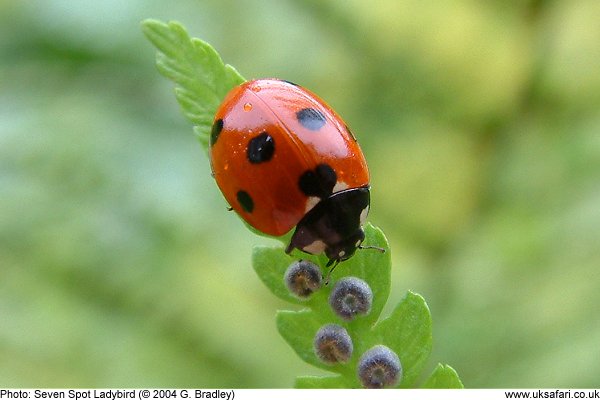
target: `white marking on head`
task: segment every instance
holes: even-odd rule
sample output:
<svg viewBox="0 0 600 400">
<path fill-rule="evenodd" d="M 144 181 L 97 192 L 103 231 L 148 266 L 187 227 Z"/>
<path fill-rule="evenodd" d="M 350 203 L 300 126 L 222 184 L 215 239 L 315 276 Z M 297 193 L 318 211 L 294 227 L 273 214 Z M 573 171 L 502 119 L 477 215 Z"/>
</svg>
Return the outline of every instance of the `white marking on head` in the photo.
<svg viewBox="0 0 600 400">
<path fill-rule="evenodd" d="M 338 257 L 341 258 L 345 256 L 346 252 L 343 250 L 338 253 Z"/>
<path fill-rule="evenodd" d="M 305 214 L 309 212 L 314 206 L 319 203 L 321 199 L 320 198 L 315 196 L 310 196 L 312 197 L 308 197 L 308 198 L 305 205 Z"/>
<path fill-rule="evenodd" d="M 324 252 L 326 247 L 326 245 L 323 241 L 319 240 L 315 240 L 314 242 L 302 248 L 302 250 L 310 254 L 320 254 Z"/>
<path fill-rule="evenodd" d="M 365 222 L 369 211 L 369 207 L 368 205 L 361 211 L 360 216 L 360 225 L 363 225 Z"/>
<path fill-rule="evenodd" d="M 338 192 L 349 188 L 349 185 L 342 181 L 337 181 L 333 188 L 332 193 L 336 193 Z"/>
</svg>

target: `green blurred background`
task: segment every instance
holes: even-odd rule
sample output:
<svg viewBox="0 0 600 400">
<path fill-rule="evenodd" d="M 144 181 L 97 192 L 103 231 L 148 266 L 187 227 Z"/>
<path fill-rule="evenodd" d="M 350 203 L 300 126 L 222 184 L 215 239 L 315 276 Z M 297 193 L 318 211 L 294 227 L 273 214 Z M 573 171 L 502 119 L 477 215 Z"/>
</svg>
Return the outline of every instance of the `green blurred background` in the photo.
<svg viewBox="0 0 600 400">
<path fill-rule="evenodd" d="M 428 371 L 440 360 L 454 366 L 467 387 L 600 386 L 600 2 L 596 0 L 398 1 L 144 1 L 0 0 L 0 386 L 95 386 L 290 387 L 296 375 L 322 372 L 301 362 L 275 331 L 274 310 L 287 307 L 267 291 L 250 268 L 251 246 L 271 241 L 252 235 L 227 207 L 209 173 L 208 161 L 177 106 L 170 83 L 155 71 L 154 50 L 141 34 L 139 22 L 146 18 L 181 21 L 193 35 L 207 40 L 247 78 L 279 77 L 299 83 L 324 97 L 350 124 L 362 144 L 372 172 L 372 222 L 385 230 L 393 250 L 393 305 L 411 288 L 428 299 L 434 321 L 434 348 Z"/>
</svg>

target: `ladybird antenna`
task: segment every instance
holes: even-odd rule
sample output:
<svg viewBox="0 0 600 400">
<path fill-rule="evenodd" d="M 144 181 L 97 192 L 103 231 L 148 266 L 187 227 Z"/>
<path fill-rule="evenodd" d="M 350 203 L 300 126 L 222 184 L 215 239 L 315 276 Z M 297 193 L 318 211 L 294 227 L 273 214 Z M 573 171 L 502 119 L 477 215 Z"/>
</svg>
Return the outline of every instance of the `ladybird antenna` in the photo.
<svg viewBox="0 0 600 400">
<path fill-rule="evenodd" d="M 359 245 L 358 248 L 362 250 L 367 249 L 371 249 L 379 251 L 381 253 L 385 253 L 386 250 L 383 248 L 376 246 L 365 246 Z"/>
</svg>

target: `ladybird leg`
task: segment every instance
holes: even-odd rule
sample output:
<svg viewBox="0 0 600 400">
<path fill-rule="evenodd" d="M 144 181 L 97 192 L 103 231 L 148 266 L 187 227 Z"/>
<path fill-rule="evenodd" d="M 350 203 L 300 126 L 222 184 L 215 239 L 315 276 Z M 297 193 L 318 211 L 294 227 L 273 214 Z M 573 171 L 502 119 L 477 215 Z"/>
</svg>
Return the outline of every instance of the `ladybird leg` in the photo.
<svg viewBox="0 0 600 400">
<path fill-rule="evenodd" d="M 335 259 L 330 259 L 326 265 L 326 269 L 327 268 L 331 267 L 324 278 L 324 284 L 327 285 L 329 284 L 330 277 L 332 273 L 340 262 L 339 260 Z"/>
<path fill-rule="evenodd" d="M 286 248 L 285 251 L 286 254 L 290 254 L 294 249 L 295 248 L 296 248 L 293 243 L 293 241 L 291 241 Z"/>
</svg>

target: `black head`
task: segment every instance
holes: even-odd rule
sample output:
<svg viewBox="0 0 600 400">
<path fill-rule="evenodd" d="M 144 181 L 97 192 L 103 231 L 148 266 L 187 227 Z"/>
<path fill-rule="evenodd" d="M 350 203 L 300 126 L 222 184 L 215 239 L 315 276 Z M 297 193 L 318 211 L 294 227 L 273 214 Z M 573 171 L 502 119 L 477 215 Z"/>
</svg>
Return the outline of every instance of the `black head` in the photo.
<svg viewBox="0 0 600 400">
<path fill-rule="evenodd" d="M 286 252 L 289 253 L 296 248 L 311 254 L 319 254 L 324 252 L 330 260 L 330 264 L 346 260 L 350 258 L 361 244 L 365 237 L 362 225 L 368 213 L 370 197 L 368 187 L 361 187 L 337 192 L 323 199 L 304 216 L 297 226 Z"/>
<path fill-rule="evenodd" d="M 340 241 L 325 248 L 325 252 L 326 256 L 330 259 L 329 263 L 345 261 L 353 256 L 356 250 L 361 244 L 364 240 L 365 236 L 364 231 L 360 226 L 355 233 Z"/>
</svg>

